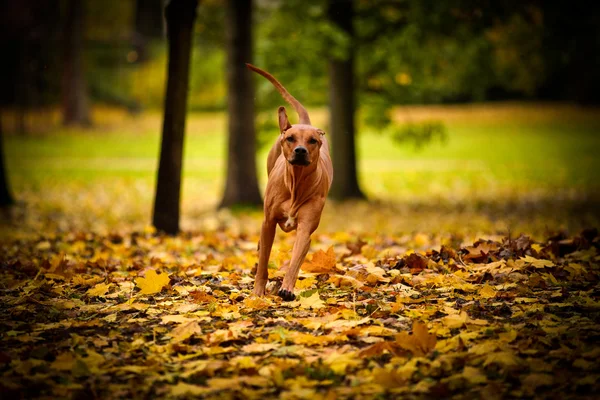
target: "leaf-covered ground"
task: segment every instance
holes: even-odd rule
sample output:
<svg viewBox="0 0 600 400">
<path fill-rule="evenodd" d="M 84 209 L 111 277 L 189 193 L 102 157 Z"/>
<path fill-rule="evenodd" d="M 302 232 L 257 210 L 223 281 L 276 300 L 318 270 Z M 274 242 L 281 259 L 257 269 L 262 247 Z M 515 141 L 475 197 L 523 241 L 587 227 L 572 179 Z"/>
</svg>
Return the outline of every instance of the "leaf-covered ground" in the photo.
<svg viewBox="0 0 600 400">
<path fill-rule="evenodd" d="M 297 301 L 284 303 L 277 297 L 256 298 L 250 295 L 258 235 L 224 226 L 173 237 L 160 236 L 150 230 L 125 234 L 59 233 L 31 239 L 5 240 L 0 249 L 1 286 L 0 297 L 0 388 L 4 398 L 186 398 L 190 397 L 316 399 L 392 397 L 433 398 L 454 396 L 458 398 L 592 398 L 600 389 L 600 236 L 592 228 L 570 237 L 559 235 L 537 242 L 525 235 L 467 242 L 458 236 L 372 234 L 368 237 L 341 232 L 317 235 L 313 241 L 314 254 L 304 265 L 296 287 Z M 278 237 L 269 272 L 275 287 L 285 271 L 294 236 Z"/>
<path fill-rule="evenodd" d="M 0 211 L 0 399 L 9 398 L 347 398 L 593 398 L 600 387 L 599 235 L 590 227 L 600 227 L 600 195 L 597 176 L 600 121 L 597 109 L 545 104 L 491 104 L 460 106 L 401 107 L 394 118 L 399 124 L 439 119 L 448 129 L 448 142 L 433 143 L 417 151 L 407 143 L 399 145 L 359 124 L 359 181 L 372 202 L 328 203 L 296 288 L 297 302 L 285 303 L 273 295 L 262 299 L 250 297 L 262 214 L 256 210 L 214 211 L 225 183 L 225 113 L 189 115 L 181 207 L 183 235 L 167 238 L 145 228 L 151 217 L 161 122 L 159 112 L 132 117 L 95 107 L 97 127 L 92 130 L 64 129 L 45 120 L 31 135 L 5 135 L 8 177 L 18 205 L 7 213 Z M 275 242 L 270 268 L 273 290 L 286 269 L 295 236 L 279 234 Z M 326 111 L 310 112 L 318 126 L 326 126 Z M 266 170 L 260 167 L 263 188 Z"/>
</svg>

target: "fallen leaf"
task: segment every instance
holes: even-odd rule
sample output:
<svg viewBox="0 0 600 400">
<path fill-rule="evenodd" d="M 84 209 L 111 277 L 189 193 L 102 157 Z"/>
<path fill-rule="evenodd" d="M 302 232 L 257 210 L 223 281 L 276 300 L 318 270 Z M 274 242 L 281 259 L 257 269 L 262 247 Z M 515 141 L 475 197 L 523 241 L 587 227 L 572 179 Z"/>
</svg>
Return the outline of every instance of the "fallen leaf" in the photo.
<svg viewBox="0 0 600 400">
<path fill-rule="evenodd" d="M 413 325 L 412 335 L 410 335 L 404 331 L 397 334 L 395 343 L 400 347 L 411 352 L 411 353 L 417 357 L 425 356 L 435 348 L 437 341 L 435 334 L 430 334 L 425 324 L 414 320 Z"/>
<path fill-rule="evenodd" d="M 199 335 L 202 333 L 202 329 L 196 321 L 190 321 L 185 323 L 180 324 L 170 332 L 170 336 L 174 342 L 182 342 L 194 335 Z"/>
<path fill-rule="evenodd" d="M 111 284 L 109 283 L 100 283 L 95 286 L 94 287 L 89 289 L 86 293 L 87 296 L 92 297 L 101 297 L 105 295 L 108 291 L 110 288 Z"/>
<path fill-rule="evenodd" d="M 313 254 L 311 261 L 303 262 L 301 269 L 306 272 L 315 273 L 324 273 L 333 272 L 336 264 L 336 258 L 332 245 L 326 252 L 319 250 Z"/>
<path fill-rule="evenodd" d="M 321 299 L 318 292 L 314 292 L 311 296 L 307 297 L 299 297 L 299 303 L 301 308 L 310 309 L 317 309 L 326 307 L 324 302 Z"/>
<path fill-rule="evenodd" d="M 155 294 L 160 292 L 165 286 L 169 284 L 170 280 L 166 273 L 157 274 L 155 270 L 150 270 L 146 272 L 145 277 L 140 277 L 135 280 L 136 284 L 141 288 L 140 294 Z"/>
</svg>

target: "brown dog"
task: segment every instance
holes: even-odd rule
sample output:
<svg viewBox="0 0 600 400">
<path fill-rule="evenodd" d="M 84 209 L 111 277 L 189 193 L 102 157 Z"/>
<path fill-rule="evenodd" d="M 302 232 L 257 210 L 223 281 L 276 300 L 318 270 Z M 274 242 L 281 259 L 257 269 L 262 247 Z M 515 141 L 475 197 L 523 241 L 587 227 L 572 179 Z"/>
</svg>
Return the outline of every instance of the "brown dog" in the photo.
<svg viewBox="0 0 600 400">
<path fill-rule="evenodd" d="M 278 112 L 280 135 L 269 152 L 267 162 L 268 179 L 264 202 L 264 216 L 259 245 L 259 259 L 254 288 L 254 294 L 260 296 L 264 295 L 268 277 L 267 268 L 277 223 L 284 232 L 297 231 L 297 237 L 293 249 L 290 265 L 278 295 L 287 301 L 295 299 L 293 292 L 300 268 L 305 258 L 309 248 L 312 234 L 318 226 L 327 195 L 333 179 L 333 170 L 327 141 L 322 130 L 312 126 L 307 111 L 272 75 L 250 64 L 246 64 L 249 69 L 263 76 L 273 84 L 288 103 L 293 106 L 299 116 L 299 124 L 290 125 L 284 106 L 279 107 Z"/>
</svg>

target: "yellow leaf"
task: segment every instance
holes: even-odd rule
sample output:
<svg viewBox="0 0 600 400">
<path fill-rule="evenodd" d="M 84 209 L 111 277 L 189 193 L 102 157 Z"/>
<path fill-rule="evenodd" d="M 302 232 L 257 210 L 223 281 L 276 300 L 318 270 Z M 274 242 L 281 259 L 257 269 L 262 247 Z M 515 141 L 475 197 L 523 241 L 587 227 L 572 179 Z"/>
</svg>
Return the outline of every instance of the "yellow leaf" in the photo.
<svg viewBox="0 0 600 400">
<path fill-rule="evenodd" d="M 442 323 L 446 326 L 451 329 L 455 328 L 459 328 L 463 326 L 467 321 L 468 320 L 468 316 L 466 312 L 463 311 L 459 314 L 449 315 L 443 318 L 442 319 Z"/>
<path fill-rule="evenodd" d="M 516 330 L 512 329 L 511 328 L 508 332 L 504 332 L 498 334 L 500 341 L 507 343 L 509 343 L 513 341 L 517 338 L 518 334 Z"/>
<path fill-rule="evenodd" d="M 251 343 L 253 344 L 249 344 L 242 347 L 242 351 L 253 354 L 256 353 L 265 353 L 278 348 L 280 347 L 280 344 L 272 343 Z"/>
<path fill-rule="evenodd" d="M 297 288 L 301 290 L 307 289 L 311 288 L 316 281 L 317 280 L 313 277 L 309 277 L 304 279 L 298 280 L 295 286 Z"/>
<path fill-rule="evenodd" d="M 360 335 L 363 336 L 377 336 L 375 337 L 384 336 L 390 336 L 397 332 L 393 330 L 382 326 L 375 325 L 371 325 L 360 329 Z"/>
<path fill-rule="evenodd" d="M 212 392 L 207 388 L 201 386 L 189 384 L 180 381 L 179 383 L 170 387 L 170 394 L 175 397 L 183 397 L 188 398 L 191 396 L 198 396 Z"/>
<path fill-rule="evenodd" d="M 388 370 L 384 368 L 377 368 L 372 371 L 373 381 L 376 383 L 386 389 L 396 388 L 397 387 L 403 386 L 407 383 L 404 378 L 394 370 Z"/>
<path fill-rule="evenodd" d="M 474 384 L 484 383 L 487 381 L 487 377 L 477 368 L 472 367 L 468 366 L 465 366 L 463 371 L 462 373 L 462 377 L 466 379 L 469 383 Z"/>
<path fill-rule="evenodd" d="M 368 259 L 375 259 L 377 256 L 379 252 L 379 251 L 372 247 L 373 246 L 366 245 L 362 247 L 361 252 L 364 257 Z"/>
<path fill-rule="evenodd" d="M 530 264 L 536 268 L 540 268 L 551 267 L 555 266 L 555 265 L 552 261 L 546 260 L 537 259 L 533 257 L 529 256 L 525 256 L 527 257 L 521 257 L 519 261 Z"/>
<path fill-rule="evenodd" d="M 337 287 L 348 287 L 361 288 L 364 284 L 355 278 L 350 276 L 342 275 L 335 275 L 331 276 L 327 282 L 332 284 Z"/>
<path fill-rule="evenodd" d="M 136 284 L 141 288 L 141 294 L 152 294 L 159 293 L 162 289 L 164 287 L 169 284 L 170 279 L 166 273 L 157 274 L 155 270 L 149 270 L 145 275 L 145 277 L 140 277 L 135 280 Z"/>
<path fill-rule="evenodd" d="M 324 303 L 321 299 L 317 291 L 312 296 L 308 297 L 300 297 L 299 299 L 300 307 L 308 309 L 317 309 L 326 307 Z"/>
<path fill-rule="evenodd" d="M 161 317 L 161 324 L 167 324 L 171 322 L 177 323 L 178 324 L 190 322 L 195 320 L 194 318 L 186 317 L 185 315 L 179 314 L 176 314 L 172 315 L 165 315 Z"/>
<path fill-rule="evenodd" d="M 345 373 L 347 368 L 355 366 L 360 364 L 363 362 L 356 352 L 351 352 L 343 354 L 336 352 L 331 353 L 331 354 L 324 358 L 323 362 L 327 365 L 337 374 L 341 375 Z"/>
<path fill-rule="evenodd" d="M 575 263 L 569 263 L 568 265 L 563 268 L 567 271 L 568 271 L 572 278 L 573 277 L 578 276 L 586 273 L 587 272 L 585 268 L 581 264 Z"/>
<path fill-rule="evenodd" d="M 91 372 L 96 373 L 100 372 L 100 365 L 105 362 L 105 357 L 95 351 L 88 348 L 87 353 L 87 357 L 81 359 L 86 365 Z"/>
<path fill-rule="evenodd" d="M 178 342 L 182 342 L 192 336 L 196 334 L 201 334 L 202 332 L 201 328 L 197 322 L 191 321 L 179 325 L 169 333 L 173 341 Z"/>
<path fill-rule="evenodd" d="M 245 298 L 243 302 L 246 308 L 253 310 L 261 310 L 269 308 L 271 304 L 266 300 L 264 298 L 256 297 L 251 297 Z"/>
<path fill-rule="evenodd" d="M 420 357 L 427 355 L 432 350 L 435 348 L 437 340 L 435 334 L 431 334 L 429 333 L 426 325 L 418 321 L 413 321 L 413 333 L 411 336 L 406 332 L 400 332 L 396 337 L 396 344 L 402 348 L 411 351 L 415 356 Z"/>
<path fill-rule="evenodd" d="M 73 367 L 76 360 L 75 356 L 71 352 L 66 352 L 57 356 L 50 366 L 52 368 L 57 370 L 70 371 Z"/>
<path fill-rule="evenodd" d="M 500 365 L 504 367 L 508 367 L 518 365 L 520 362 L 519 358 L 513 353 L 508 351 L 500 352 L 489 354 L 486 358 L 483 365 L 486 366 L 492 364 L 496 364 Z"/>
<path fill-rule="evenodd" d="M 486 284 L 479 290 L 479 296 L 483 298 L 491 298 L 495 297 L 497 292 L 490 286 L 490 285 Z"/>
<path fill-rule="evenodd" d="M 91 288 L 85 293 L 90 297 L 102 297 L 107 293 L 110 288 L 111 284 L 109 282 L 108 284 L 104 283 L 100 283 Z"/>
<path fill-rule="evenodd" d="M 324 273 L 333 272 L 336 264 L 336 257 L 332 246 L 325 252 L 321 250 L 314 253 L 311 262 L 305 262 L 301 267 L 303 271 L 313 273 Z"/>
</svg>

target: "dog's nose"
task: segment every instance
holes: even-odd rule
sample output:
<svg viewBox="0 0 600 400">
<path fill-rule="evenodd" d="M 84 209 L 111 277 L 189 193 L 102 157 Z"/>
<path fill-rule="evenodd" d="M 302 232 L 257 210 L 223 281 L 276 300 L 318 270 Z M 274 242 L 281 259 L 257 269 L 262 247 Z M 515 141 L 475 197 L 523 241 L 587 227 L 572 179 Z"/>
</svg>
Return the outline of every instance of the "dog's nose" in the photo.
<svg viewBox="0 0 600 400">
<path fill-rule="evenodd" d="M 298 155 L 306 155 L 308 152 L 306 148 L 302 146 L 299 146 L 294 149 L 294 153 Z"/>
</svg>

